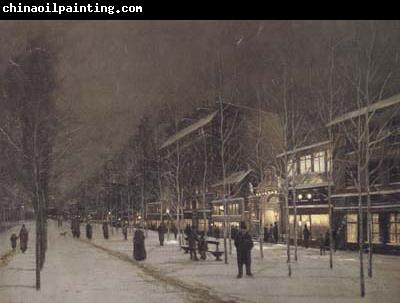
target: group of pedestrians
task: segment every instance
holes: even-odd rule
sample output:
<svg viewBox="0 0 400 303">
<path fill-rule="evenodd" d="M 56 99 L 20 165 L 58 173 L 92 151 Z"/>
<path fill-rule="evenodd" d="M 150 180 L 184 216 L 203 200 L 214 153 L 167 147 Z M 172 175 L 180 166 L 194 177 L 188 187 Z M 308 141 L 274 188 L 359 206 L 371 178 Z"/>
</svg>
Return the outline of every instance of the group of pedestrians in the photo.
<svg viewBox="0 0 400 303">
<path fill-rule="evenodd" d="M 14 253 L 16 251 L 17 243 L 18 238 L 20 241 L 20 249 L 22 253 L 25 253 L 28 247 L 28 241 L 29 233 L 24 224 L 23 224 L 21 228 L 18 236 L 14 233 L 10 236 L 11 247 Z"/>
<path fill-rule="evenodd" d="M 269 229 L 266 225 L 264 228 L 264 242 L 277 243 L 278 243 L 279 239 L 278 227 L 278 223 L 276 222 L 275 221 L 273 226 L 271 223 Z"/>
</svg>

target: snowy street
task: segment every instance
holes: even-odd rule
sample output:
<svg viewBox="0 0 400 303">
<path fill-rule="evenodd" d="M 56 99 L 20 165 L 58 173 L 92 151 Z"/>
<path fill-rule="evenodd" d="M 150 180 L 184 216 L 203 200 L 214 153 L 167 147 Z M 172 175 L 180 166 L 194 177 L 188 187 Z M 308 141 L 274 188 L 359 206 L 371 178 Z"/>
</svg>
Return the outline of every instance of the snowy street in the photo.
<svg viewBox="0 0 400 303">
<path fill-rule="evenodd" d="M 254 274 L 253 278 L 236 279 L 237 270 L 234 249 L 227 266 L 222 262 L 218 262 L 209 254 L 206 261 L 191 262 L 188 255 L 181 251 L 171 235 L 164 247 L 159 247 L 157 233 L 150 231 L 146 240 L 147 260 L 140 263 L 132 260 L 132 233 L 128 234 L 128 241 L 124 241 L 121 231 L 114 228 L 109 240 L 103 240 L 100 225 L 94 225 L 94 239 L 90 242 L 85 239 L 84 224 L 81 225 L 81 240 L 73 239 L 69 230 L 69 225 L 65 223 L 62 228 L 57 228 L 56 223 L 49 221 L 49 247 L 45 266 L 42 272 L 42 288 L 38 293 L 34 288 L 34 226 L 29 223 L 30 237 L 27 254 L 17 253 L 10 258 L 9 263 L 0 265 L 0 303 L 33 302 L 109 302 L 113 300 L 120 302 L 360 302 L 397 302 L 400 295 L 400 263 L 398 257 L 374 255 L 374 275 L 372 279 L 366 278 L 366 296 L 363 300 L 359 296 L 358 264 L 357 253 L 339 251 L 335 253 L 333 271 L 328 268 L 328 255 L 320 256 L 318 250 L 299 248 L 299 262 L 292 264 L 293 276 L 288 278 L 284 246 L 267 244 L 264 248 L 264 259 L 260 259 L 259 248 L 256 244 L 252 254 L 253 258 L 252 269 Z M 2 255 L 9 250 L 9 236 L 15 229 L 1 234 L 0 251 Z M 63 231 L 68 231 L 66 238 L 59 233 Z"/>
</svg>

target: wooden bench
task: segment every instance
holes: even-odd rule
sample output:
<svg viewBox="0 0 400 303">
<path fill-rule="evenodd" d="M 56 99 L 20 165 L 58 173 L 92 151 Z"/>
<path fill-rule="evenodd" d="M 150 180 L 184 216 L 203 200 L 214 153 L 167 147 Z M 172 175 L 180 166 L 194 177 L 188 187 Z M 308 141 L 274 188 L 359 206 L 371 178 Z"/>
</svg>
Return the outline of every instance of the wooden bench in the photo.
<svg viewBox="0 0 400 303">
<path fill-rule="evenodd" d="M 219 241 L 209 240 L 207 240 L 208 245 L 209 244 L 213 244 L 216 245 L 216 249 L 214 250 L 208 250 L 207 252 L 211 253 L 216 259 L 216 261 L 222 261 L 220 257 L 221 257 L 223 253 L 224 255 L 224 251 L 220 251 L 219 248 Z"/>
</svg>

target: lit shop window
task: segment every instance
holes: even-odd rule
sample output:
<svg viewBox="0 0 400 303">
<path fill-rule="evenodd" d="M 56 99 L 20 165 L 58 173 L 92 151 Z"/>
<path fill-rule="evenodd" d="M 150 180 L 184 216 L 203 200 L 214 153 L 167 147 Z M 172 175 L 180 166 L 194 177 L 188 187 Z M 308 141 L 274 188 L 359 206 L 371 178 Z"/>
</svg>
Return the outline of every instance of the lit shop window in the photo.
<svg viewBox="0 0 400 303">
<path fill-rule="evenodd" d="M 380 243 L 380 237 L 379 220 L 379 214 L 372 214 L 372 242 L 375 243 Z"/>
<path fill-rule="evenodd" d="M 228 214 L 231 215 L 238 215 L 239 213 L 239 204 L 237 203 L 232 203 L 228 205 Z"/>
<path fill-rule="evenodd" d="M 319 151 L 321 152 L 314 153 L 314 157 L 313 161 L 314 165 L 314 172 L 319 173 L 323 173 L 326 171 L 325 168 L 325 152 L 323 151 Z"/>
<path fill-rule="evenodd" d="M 355 214 L 348 214 L 346 215 L 347 223 L 347 242 L 352 243 L 357 243 L 358 241 L 357 237 L 358 233 L 357 228 L 357 215 Z"/>
<path fill-rule="evenodd" d="M 304 174 L 309 172 L 311 171 L 312 163 L 312 157 L 311 155 L 308 155 L 300 157 L 300 174 Z"/>
<path fill-rule="evenodd" d="M 399 244 L 400 242 L 400 214 L 398 213 L 391 213 L 390 216 L 390 243 L 393 244 Z"/>
</svg>

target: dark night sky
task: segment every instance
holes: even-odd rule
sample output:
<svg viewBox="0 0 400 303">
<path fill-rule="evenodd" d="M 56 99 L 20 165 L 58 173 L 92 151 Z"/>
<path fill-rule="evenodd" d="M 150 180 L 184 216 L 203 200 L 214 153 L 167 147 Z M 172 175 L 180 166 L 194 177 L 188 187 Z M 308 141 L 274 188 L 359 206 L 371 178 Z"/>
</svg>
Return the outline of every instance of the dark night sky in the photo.
<svg viewBox="0 0 400 303">
<path fill-rule="evenodd" d="M 64 190 L 86 178 L 125 143 L 128 137 L 134 134 L 135 126 L 143 114 L 156 112 L 162 103 L 172 101 L 184 104 L 210 98 L 210 82 L 216 54 L 222 54 L 229 75 L 235 74 L 237 79 L 231 83 L 233 87 L 240 81 L 242 85 L 252 86 L 254 82 L 268 74 L 268 70 L 262 69 L 262 62 L 276 59 L 268 55 L 268 51 L 279 52 L 280 45 L 284 45 L 289 32 L 288 22 L 282 21 L 0 21 L 0 74 L 8 66 L 10 60 L 23 46 L 28 36 L 40 31 L 45 32 L 58 50 L 58 62 L 59 88 L 56 93 L 57 101 L 61 109 L 68 105 L 72 108 L 74 122 L 70 125 L 71 129 L 79 128 L 75 135 L 72 152 L 64 164 L 66 168 L 63 180 Z M 302 35 L 298 42 L 309 48 L 303 52 L 313 59 L 313 51 L 317 62 L 319 53 L 318 42 L 333 33 L 338 36 L 352 31 L 352 27 L 346 21 L 328 22 L 305 21 L 299 23 L 293 22 L 290 28 L 298 31 Z"/>
</svg>

